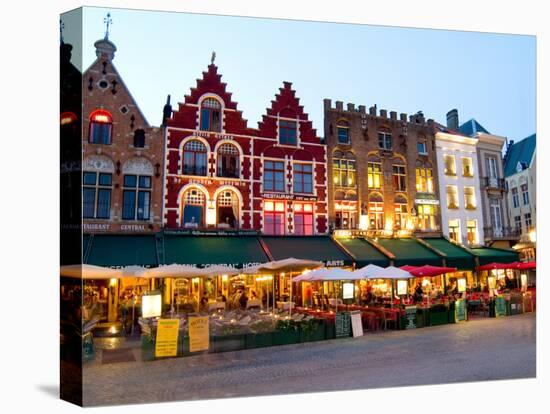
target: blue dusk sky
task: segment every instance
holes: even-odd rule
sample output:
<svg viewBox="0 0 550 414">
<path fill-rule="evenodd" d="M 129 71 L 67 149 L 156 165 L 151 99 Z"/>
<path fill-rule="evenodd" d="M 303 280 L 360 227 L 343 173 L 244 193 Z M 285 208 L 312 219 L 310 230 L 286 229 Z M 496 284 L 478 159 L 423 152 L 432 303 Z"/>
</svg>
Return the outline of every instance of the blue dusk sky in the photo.
<svg viewBox="0 0 550 414">
<path fill-rule="evenodd" d="M 535 132 L 536 40 L 534 36 L 495 34 L 314 22 L 248 18 L 95 8 L 85 8 L 83 15 L 83 65 L 86 69 L 95 59 L 94 42 L 105 35 L 104 17 L 109 10 L 113 21 L 109 38 L 117 47 L 114 63 L 150 124 L 158 126 L 161 122 L 162 109 L 168 94 L 172 95 L 172 103 L 181 102 L 209 64 L 212 51 L 216 52 L 216 65 L 250 127 L 255 127 L 284 81 L 291 81 L 319 136 L 323 135 L 323 99 L 339 100 L 369 107 L 377 103 L 378 108 L 411 114 L 421 110 L 427 117 L 445 124 L 447 110 L 458 108 L 460 124 L 474 117 L 490 132 L 516 140 L 521 139 Z"/>
</svg>

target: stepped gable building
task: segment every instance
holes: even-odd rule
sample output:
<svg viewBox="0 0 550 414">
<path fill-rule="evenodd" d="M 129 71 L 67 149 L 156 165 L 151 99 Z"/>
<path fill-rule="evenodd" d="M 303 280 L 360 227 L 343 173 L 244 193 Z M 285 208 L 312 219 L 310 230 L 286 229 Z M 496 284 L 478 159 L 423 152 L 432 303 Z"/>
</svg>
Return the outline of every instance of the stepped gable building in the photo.
<svg viewBox="0 0 550 414">
<path fill-rule="evenodd" d="M 254 230 L 264 234 L 283 235 L 314 235 L 327 233 L 326 174 L 326 148 L 316 134 L 289 82 L 285 82 L 268 109 L 257 129 L 249 128 L 231 95 L 222 81 L 216 65 L 212 62 L 197 84 L 166 120 L 166 177 L 164 221 L 166 229 L 209 230 Z"/>
<path fill-rule="evenodd" d="M 330 99 L 324 99 L 324 123 L 328 157 L 328 176 L 329 222 L 334 229 L 345 229 L 366 231 L 369 236 L 383 235 L 440 234 L 440 218 L 439 191 L 437 183 L 438 168 L 436 159 L 433 120 L 426 121 L 421 112 L 407 118 L 406 114 L 389 113 L 383 109 L 378 112 L 375 105 L 367 112 L 365 106 L 357 107 L 350 102 L 344 110 L 343 103 L 338 101 L 333 107 Z"/>
<path fill-rule="evenodd" d="M 83 125 L 82 142 L 83 150 L 82 183 L 83 225 L 85 233 L 152 233 L 160 230 L 162 221 L 163 157 L 164 148 L 162 130 L 150 126 L 113 63 L 117 46 L 108 39 L 108 31 L 104 38 L 94 43 L 97 58 L 84 73 L 82 79 L 82 107 Z"/>
</svg>

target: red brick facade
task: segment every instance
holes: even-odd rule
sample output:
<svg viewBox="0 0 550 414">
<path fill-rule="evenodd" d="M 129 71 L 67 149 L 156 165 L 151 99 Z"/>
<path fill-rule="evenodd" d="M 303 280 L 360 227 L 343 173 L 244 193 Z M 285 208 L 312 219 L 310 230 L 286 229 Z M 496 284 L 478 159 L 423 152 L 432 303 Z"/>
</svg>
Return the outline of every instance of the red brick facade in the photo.
<svg viewBox="0 0 550 414">
<path fill-rule="evenodd" d="M 165 228 L 212 228 L 254 230 L 272 234 L 321 234 L 327 232 L 326 175 L 326 148 L 317 135 L 289 83 L 285 82 L 256 129 L 249 128 L 217 71 L 217 66 L 210 64 L 207 71 L 166 122 L 166 165 L 164 222 Z"/>
</svg>

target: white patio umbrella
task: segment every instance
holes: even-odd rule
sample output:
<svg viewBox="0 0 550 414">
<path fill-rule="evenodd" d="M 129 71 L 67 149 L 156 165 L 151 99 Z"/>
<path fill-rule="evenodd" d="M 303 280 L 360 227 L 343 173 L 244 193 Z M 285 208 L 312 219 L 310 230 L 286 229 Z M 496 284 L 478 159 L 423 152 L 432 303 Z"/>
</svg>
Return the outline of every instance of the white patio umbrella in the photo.
<svg viewBox="0 0 550 414">
<path fill-rule="evenodd" d="M 65 277 L 69 277 L 83 279 L 107 279 L 118 278 L 122 277 L 122 272 L 119 270 L 106 267 L 99 266 L 87 264 L 76 264 L 74 265 L 65 265 L 60 267 L 60 275 Z"/>
<path fill-rule="evenodd" d="M 373 276 L 374 275 L 382 274 L 384 270 L 384 268 L 373 264 L 369 264 L 352 272 L 355 275 L 359 277 L 359 279 L 366 279 Z"/>
<path fill-rule="evenodd" d="M 240 273 L 240 270 L 230 266 L 220 265 L 215 265 L 201 269 L 199 275 L 205 277 L 209 277 L 216 276 L 224 274 L 229 275 L 235 275 Z"/>
<path fill-rule="evenodd" d="M 398 280 L 409 279 L 415 277 L 411 273 L 393 266 L 389 266 L 385 268 L 381 268 L 381 270 L 372 271 L 371 275 L 366 278 L 371 279 L 386 279 L 391 280 L 391 306 L 393 309 L 394 291 L 394 286 L 393 281 Z"/>
<path fill-rule="evenodd" d="M 165 265 L 154 268 L 148 270 L 148 275 L 151 277 L 161 278 L 166 277 L 195 277 L 200 276 L 201 269 L 194 267 L 195 266 L 175 264 Z"/>
</svg>

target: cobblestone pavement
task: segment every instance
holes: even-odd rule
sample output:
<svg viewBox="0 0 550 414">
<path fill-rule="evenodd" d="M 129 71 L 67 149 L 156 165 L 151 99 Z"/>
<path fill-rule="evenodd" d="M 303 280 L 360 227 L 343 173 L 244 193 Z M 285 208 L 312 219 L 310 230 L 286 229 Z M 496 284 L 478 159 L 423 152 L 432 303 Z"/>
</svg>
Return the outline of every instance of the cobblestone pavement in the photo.
<svg viewBox="0 0 550 414">
<path fill-rule="evenodd" d="M 536 342 L 535 313 L 496 319 L 479 319 L 461 323 L 407 331 L 394 331 L 371 334 L 358 338 L 352 338 L 197 356 L 141 363 L 138 349 L 133 349 L 137 362 L 102 364 L 99 357 L 84 367 L 84 405 L 121 404 L 278 394 L 313 392 L 489 380 L 529 378 L 536 375 Z"/>
</svg>

